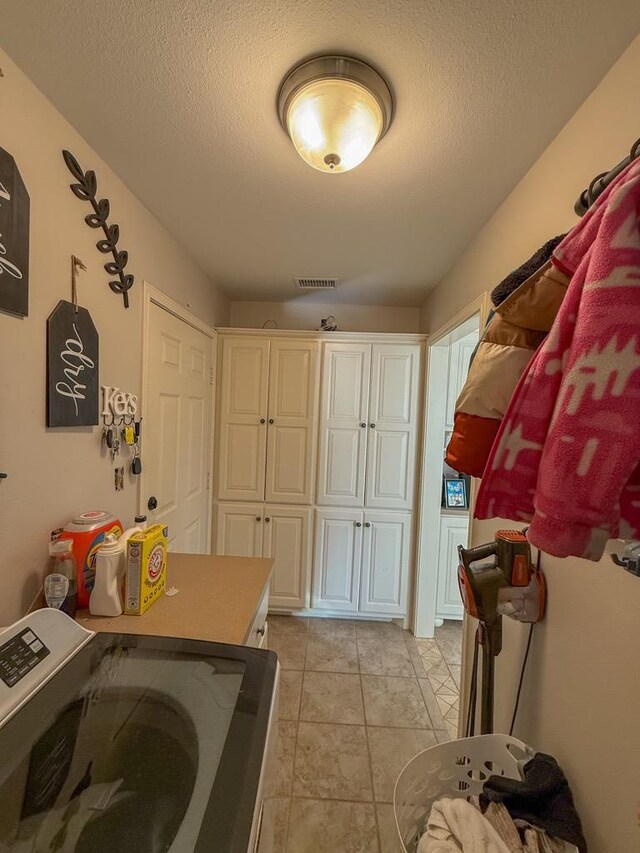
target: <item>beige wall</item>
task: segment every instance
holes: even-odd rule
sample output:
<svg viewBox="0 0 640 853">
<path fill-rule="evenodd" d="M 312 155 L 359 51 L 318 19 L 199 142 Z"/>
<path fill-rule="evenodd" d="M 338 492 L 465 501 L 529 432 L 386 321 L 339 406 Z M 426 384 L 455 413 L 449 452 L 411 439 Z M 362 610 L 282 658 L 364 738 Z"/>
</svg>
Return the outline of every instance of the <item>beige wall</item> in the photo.
<svg viewBox="0 0 640 853">
<path fill-rule="evenodd" d="M 393 306 L 348 305 L 307 302 L 300 299 L 284 302 L 232 302 L 230 325 L 239 328 L 261 328 L 267 320 L 276 320 L 280 329 L 318 329 L 322 318 L 332 315 L 336 316 L 340 331 L 403 333 L 414 333 L 419 331 L 419 309 Z"/>
<path fill-rule="evenodd" d="M 23 320 L 0 313 L 0 470 L 9 472 L 9 479 L 0 482 L 0 574 L 2 582 L 0 625 L 19 617 L 39 587 L 46 560 L 49 532 L 81 510 L 103 508 L 115 511 L 128 524 L 137 510 L 137 481 L 128 477 L 123 492 L 115 494 L 111 461 L 100 456 L 100 428 L 45 429 L 45 349 L 46 319 L 60 299 L 70 299 L 70 254 L 78 255 L 89 268 L 79 280 L 79 302 L 89 309 L 100 334 L 100 382 L 139 393 L 141 385 L 141 314 L 143 278 L 211 324 L 223 325 L 228 322 L 228 304 L 179 245 L 1 50 L 0 64 L 5 77 L 0 77 L 0 145 L 15 157 L 31 197 L 30 297 L 29 316 Z M 99 192 L 111 200 L 113 220 L 121 226 L 121 246 L 130 252 L 129 270 L 136 276 L 129 310 L 123 310 L 122 299 L 110 291 L 102 264 L 105 259 L 94 246 L 98 235 L 82 221 L 89 207 L 75 198 L 69 189 L 70 176 L 60 154 L 63 148 L 71 149 L 85 169 L 96 169 Z"/>
<path fill-rule="evenodd" d="M 550 590 L 547 619 L 536 627 L 516 735 L 543 751 L 555 754 L 568 774 L 585 825 L 591 853 L 631 853 L 640 849 L 638 818 L 640 803 L 640 581 L 614 566 L 608 557 L 598 565 L 575 559 L 560 560 L 547 557 L 542 559 Z M 572 226 L 577 221 L 572 211 L 575 198 L 595 174 L 619 162 L 640 133 L 638 94 L 640 90 L 640 39 L 638 37 L 474 240 L 465 254 L 426 301 L 422 314 L 423 331 L 440 328 L 456 311 L 496 283 L 549 237 Z M 498 660 L 497 730 L 505 730 L 512 711 L 526 628 L 505 619 L 505 650 Z M 491 539 L 498 523 L 474 523 L 473 544 Z"/>
</svg>

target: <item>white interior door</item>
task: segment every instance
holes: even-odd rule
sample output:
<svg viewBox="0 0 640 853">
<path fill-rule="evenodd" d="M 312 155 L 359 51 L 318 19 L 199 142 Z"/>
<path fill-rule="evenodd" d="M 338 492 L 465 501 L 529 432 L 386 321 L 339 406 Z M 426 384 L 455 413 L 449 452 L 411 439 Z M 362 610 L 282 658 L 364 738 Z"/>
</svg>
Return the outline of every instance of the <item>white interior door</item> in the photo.
<svg viewBox="0 0 640 853">
<path fill-rule="evenodd" d="M 269 340 L 251 337 L 225 337 L 222 342 L 221 353 L 221 371 L 218 462 L 217 467 L 217 498 L 227 500 L 260 501 L 264 500 L 267 420 Z"/>
<path fill-rule="evenodd" d="M 368 428 L 368 409 L 371 345 L 352 343 L 325 343 L 323 357 L 321 431 L 318 471 L 318 486 L 317 503 L 327 505 L 362 506 L 364 502 L 366 449 Z"/>
<path fill-rule="evenodd" d="M 416 458 L 417 412 L 421 348 L 415 345 L 397 345 L 373 344 L 372 357 L 367 460 L 366 507 L 405 510 L 413 507 Z"/>
<path fill-rule="evenodd" d="M 360 608 L 362 612 L 402 616 L 406 614 L 411 522 L 411 515 L 407 513 L 366 511 L 364 517 L 364 530 Z"/>
<path fill-rule="evenodd" d="M 216 542 L 215 553 L 219 555 L 257 557 L 262 557 L 264 519 L 264 506 L 260 504 L 222 503 L 217 505 L 216 516 Z"/>
<path fill-rule="evenodd" d="M 316 527 L 313 602 L 314 608 L 353 611 L 358 610 L 358 592 L 362 552 L 363 515 L 361 511 L 351 510 L 327 510 L 316 510 Z"/>
<path fill-rule="evenodd" d="M 146 346 L 146 394 L 142 436 L 144 476 L 142 502 L 145 507 L 152 496 L 157 499 L 157 509 L 149 513 L 150 521 L 168 525 L 170 550 L 185 553 L 207 553 L 210 524 L 210 506 L 209 477 L 212 418 L 212 338 L 153 302 L 150 302 Z"/>
<path fill-rule="evenodd" d="M 310 530 L 312 509 L 303 507 L 285 507 L 278 505 L 266 505 L 264 512 L 263 556 L 275 558 L 274 569 L 271 581 L 269 602 L 271 607 L 294 608 L 309 607 L 309 579 L 311 559 L 311 547 Z"/>
<path fill-rule="evenodd" d="M 436 605 L 436 619 L 462 619 L 464 614 L 457 578 L 457 572 L 459 560 L 458 551 L 458 545 L 467 545 L 469 520 L 467 512 L 459 515 L 445 515 L 441 517 L 438 551 L 438 571 Z"/>
<path fill-rule="evenodd" d="M 314 341 L 295 341 L 273 339 L 271 343 L 269 377 L 267 460 L 265 497 L 267 502 L 311 504 L 313 497 L 313 482 L 317 421 L 318 375 L 318 343 Z"/>
</svg>

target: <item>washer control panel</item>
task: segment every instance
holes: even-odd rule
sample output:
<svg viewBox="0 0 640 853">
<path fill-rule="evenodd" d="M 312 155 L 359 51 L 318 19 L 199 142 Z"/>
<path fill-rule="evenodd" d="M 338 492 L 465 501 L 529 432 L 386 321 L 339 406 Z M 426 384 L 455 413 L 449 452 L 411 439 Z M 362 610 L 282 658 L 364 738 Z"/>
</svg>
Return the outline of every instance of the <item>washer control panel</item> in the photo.
<svg viewBox="0 0 640 853">
<path fill-rule="evenodd" d="M 34 632 L 31 628 L 27 626 L 0 646 L 0 677 L 7 687 L 13 687 L 51 652 Z"/>
</svg>

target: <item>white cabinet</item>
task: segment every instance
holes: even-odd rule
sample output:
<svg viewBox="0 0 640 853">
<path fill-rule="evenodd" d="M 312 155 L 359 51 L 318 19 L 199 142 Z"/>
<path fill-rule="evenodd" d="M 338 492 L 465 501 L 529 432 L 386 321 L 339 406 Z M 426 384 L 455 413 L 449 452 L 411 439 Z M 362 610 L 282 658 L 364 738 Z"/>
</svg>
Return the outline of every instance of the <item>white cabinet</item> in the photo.
<svg viewBox="0 0 640 853">
<path fill-rule="evenodd" d="M 258 501 L 311 504 L 313 497 L 317 412 L 318 342 L 303 340 L 272 340 L 255 336 L 222 336 L 221 357 L 217 494 L 219 500 Z"/>
<path fill-rule="evenodd" d="M 358 598 L 362 552 L 362 538 L 363 512 L 355 510 L 317 510 L 316 517 L 314 584 L 312 607 L 320 609 L 354 611 L 358 609 Z"/>
<path fill-rule="evenodd" d="M 360 507 L 364 504 L 365 482 L 366 444 L 368 425 L 369 389 L 371 355 L 371 345 L 356 343 L 330 343 L 324 345 L 321 402 L 321 421 L 322 427 L 320 440 L 318 490 L 317 500 L 318 504 Z"/>
<path fill-rule="evenodd" d="M 471 357 L 478 342 L 478 331 L 476 330 L 451 344 L 448 351 L 449 356 L 447 392 L 446 417 L 445 430 L 449 432 L 453 430 L 455 407 L 456 401 L 462 390 L 468 374 Z"/>
<path fill-rule="evenodd" d="M 457 574 L 459 560 L 458 555 L 458 545 L 467 546 L 469 518 L 467 513 L 441 515 L 438 549 L 438 571 L 436 601 L 436 619 L 463 619 L 463 609 L 458 585 Z"/>
<path fill-rule="evenodd" d="M 321 428 L 318 473 L 318 505 L 410 510 L 413 506 L 420 363 L 421 349 L 419 345 L 365 344 L 356 343 L 329 343 L 324 345 L 321 402 Z"/>
<path fill-rule="evenodd" d="M 271 341 L 267 436 L 267 457 L 265 499 L 270 502 L 310 504 L 313 496 L 317 414 L 318 344 L 313 341 Z"/>
<path fill-rule="evenodd" d="M 269 602 L 272 607 L 303 608 L 309 605 L 309 575 L 311 560 L 311 541 L 310 532 L 312 512 L 310 508 L 294 506 L 288 507 L 275 504 L 249 503 L 245 504 L 225 502 L 218 504 L 216 515 L 216 553 L 233 556 L 261 556 L 274 558 L 274 569 L 271 581 Z"/>
<path fill-rule="evenodd" d="M 309 586 L 311 563 L 311 537 L 312 509 L 303 507 L 286 507 L 274 504 L 265 506 L 262 556 L 273 557 L 275 561 L 271 584 L 270 603 L 271 607 L 294 608 L 308 607 L 310 597 Z"/>
<path fill-rule="evenodd" d="M 411 521 L 411 514 L 376 511 L 369 511 L 364 513 L 363 549 L 359 611 L 366 613 L 396 615 L 402 615 L 406 613 Z"/>
<path fill-rule="evenodd" d="M 316 513 L 315 569 L 312 604 L 314 608 L 375 614 L 402 615 L 406 612 L 407 583 L 411 535 L 411 515 L 406 513 L 328 509 L 319 509 Z"/>
<path fill-rule="evenodd" d="M 369 415 L 365 506 L 373 508 L 398 509 L 409 510 L 413 505 L 417 424 L 418 380 L 420 365 L 420 348 L 415 346 L 373 345 Z"/>
</svg>

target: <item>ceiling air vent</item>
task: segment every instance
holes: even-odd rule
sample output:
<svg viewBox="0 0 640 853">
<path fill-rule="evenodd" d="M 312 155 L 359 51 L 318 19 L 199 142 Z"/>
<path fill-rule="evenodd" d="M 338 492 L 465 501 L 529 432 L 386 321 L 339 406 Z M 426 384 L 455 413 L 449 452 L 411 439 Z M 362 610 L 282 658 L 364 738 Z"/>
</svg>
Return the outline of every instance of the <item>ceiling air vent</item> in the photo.
<svg viewBox="0 0 640 853">
<path fill-rule="evenodd" d="M 314 289 L 319 290 L 332 289 L 336 289 L 340 279 L 325 277 L 296 277 L 294 280 L 296 287 L 300 289 Z"/>
</svg>

